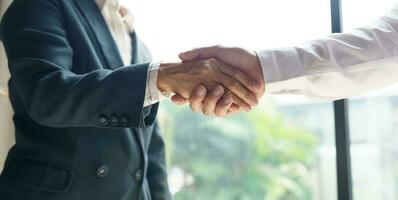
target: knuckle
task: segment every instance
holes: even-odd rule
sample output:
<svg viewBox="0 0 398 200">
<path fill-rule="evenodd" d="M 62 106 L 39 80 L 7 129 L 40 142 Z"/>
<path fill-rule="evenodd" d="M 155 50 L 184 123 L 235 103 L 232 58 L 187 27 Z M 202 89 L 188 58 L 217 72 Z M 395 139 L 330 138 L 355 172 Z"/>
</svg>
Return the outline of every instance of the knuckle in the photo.
<svg viewBox="0 0 398 200">
<path fill-rule="evenodd" d="M 209 64 L 209 59 L 204 59 L 199 61 L 198 60 L 198 65 L 203 66 L 208 66 Z"/>
<path fill-rule="evenodd" d="M 200 63 L 200 65 L 207 68 L 210 67 L 210 63 L 209 60 L 202 60 Z"/>
<path fill-rule="evenodd" d="M 220 61 L 216 58 L 210 58 L 207 60 L 208 62 L 209 67 L 211 67 L 215 68 L 219 66 L 220 66 Z"/>
<path fill-rule="evenodd" d="M 205 69 L 210 70 L 211 68 L 211 63 L 208 61 L 204 61 L 200 64 L 200 68 L 203 69 Z"/>
</svg>

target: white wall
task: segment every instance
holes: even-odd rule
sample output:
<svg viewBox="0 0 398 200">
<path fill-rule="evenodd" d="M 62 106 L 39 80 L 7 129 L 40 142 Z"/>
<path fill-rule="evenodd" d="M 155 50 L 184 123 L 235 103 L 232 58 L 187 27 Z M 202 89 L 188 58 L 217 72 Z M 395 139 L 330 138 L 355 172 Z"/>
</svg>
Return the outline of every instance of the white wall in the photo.
<svg viewBox="0 0 398 200">
<path fill-rule="evenodd" d="M 7 65 L 7 61 L 1 41 L 0 42 L 0 171 L 2 170 L 5 158 L 9 149 L 14 143 L 14 128 L 12 120 L 12 116 L 13 112 L 9 101 L 8 94 L 7 82 L 9 78 L 9 73 Z M 12 0 L 0 0 L 0 19 L 6 8 Z"/>
</svg>

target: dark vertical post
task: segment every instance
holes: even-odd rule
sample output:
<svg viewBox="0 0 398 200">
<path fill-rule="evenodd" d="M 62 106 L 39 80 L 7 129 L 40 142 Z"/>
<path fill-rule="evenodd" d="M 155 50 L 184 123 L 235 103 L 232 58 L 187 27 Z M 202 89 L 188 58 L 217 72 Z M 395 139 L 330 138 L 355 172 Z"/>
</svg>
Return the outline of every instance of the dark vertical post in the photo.
<svg viewBox="0 0 398 200">
<path fill-rule="evenodd" d="M 348 104 L 347 100 L 334 101 L 335 132 L 336 148 L 337 177 L 338 200 L 353 200 L 352 189 L 352 182 L 350 148 L 349 122 L 348 115 Z M 342 23 L 341 0 L 331 0 L 331 5 L 332 33 L 340 33 L 342 30 Z"/>
</svg>

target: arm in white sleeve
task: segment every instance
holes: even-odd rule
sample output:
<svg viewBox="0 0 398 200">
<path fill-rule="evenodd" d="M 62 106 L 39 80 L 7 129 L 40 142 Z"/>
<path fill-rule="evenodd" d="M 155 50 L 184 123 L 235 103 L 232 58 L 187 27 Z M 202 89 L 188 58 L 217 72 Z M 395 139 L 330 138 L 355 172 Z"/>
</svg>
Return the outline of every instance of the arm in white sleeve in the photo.
<svg viewBox="0 0 398 200">
<path fill-rule="evenodd" d="M 332 35 L 323 39 L 311 41 L 300 46 L 290 48 L 266 50 L 257 52 L 260 59 L 266 83 L 267 92 L 274 94 L 298 94 L 317 99 L 325 99 L 330 100 L 344 98 L 364 93 L 376 89 L 382 88 L 398 82 L 398 5 L 395 5 L 393 9 L 384 16 L 367 26 L 352 31 L 347 33 Z"/>
</svg>

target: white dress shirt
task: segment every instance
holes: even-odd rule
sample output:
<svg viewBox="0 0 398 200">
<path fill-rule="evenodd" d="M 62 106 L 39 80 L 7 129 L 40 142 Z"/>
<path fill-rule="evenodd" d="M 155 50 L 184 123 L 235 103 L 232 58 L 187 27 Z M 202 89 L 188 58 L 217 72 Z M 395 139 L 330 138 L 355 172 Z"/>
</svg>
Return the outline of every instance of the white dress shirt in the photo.
<svg viewBox="0 0 398 200">
<path fill-rule="evenodd" d="M 10 148 L 15 144 L 14 125 L 12 118 L 14 113 L 8 96 L 8 81 L 10 76 L 8 68 L 7 60 L 5 52 L 3 46 L 2 42 L 0 40 L 0 171 L 2 171 L 5 159 Z M 0 21 L 4 12 L 11 2 L 11 0 L 0 0 Z"/>
<path fill-rule="evenodd" d="M 260 59 L 266 83 L 266 89 L 268 93 L 277 94 L 298 94 L 317 99 L 323 99 L 330 100 L 344 98 L 360 94 L 376 89 L 386 87 L 398 82 L 398 3 L 396 3 L 392 9 L 384 16 L 370 24 L 347 33 L 335 34 L 325 38 L 308 42 L 299 46 L 287 48 L 258 51 L 257 53 Z"/>
<path fill-rule="evenodd" d="M 97 5 L 98 5 L 105 20 L 116 44 L 123 61 L 124 65 L 130 65 L 132 58 L 132 42 L 130 37 L 130 33 L 134 32 L 133 21 L 133 15 L 129 12 L 127 8 L 123 7 L 118 0 L 96 0 Z M 158 102 L 160 97 L 160 93 L 157 87 L 157 77 L 158 73 L 159 63 L 151 63 L 148 69 L 147 80 L 147 84 L 144 103 L 144 107 L 154 104 Z"/>
</svg>

